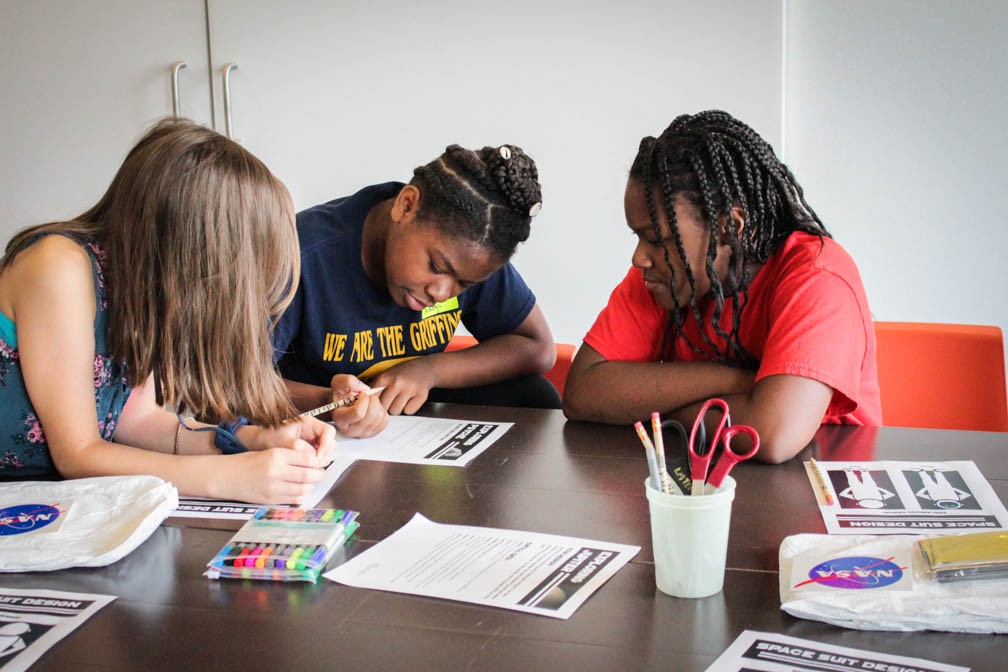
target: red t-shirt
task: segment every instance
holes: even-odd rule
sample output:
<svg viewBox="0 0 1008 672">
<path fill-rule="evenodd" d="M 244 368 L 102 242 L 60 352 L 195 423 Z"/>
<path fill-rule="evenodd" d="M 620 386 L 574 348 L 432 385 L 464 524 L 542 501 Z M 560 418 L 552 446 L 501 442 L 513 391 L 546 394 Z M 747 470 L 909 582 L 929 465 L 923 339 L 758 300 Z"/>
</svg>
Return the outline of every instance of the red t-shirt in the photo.
<svg viewBox="0 0 1008 672">
<path fill-rule="evenodd" d="M 798 232 L 792 234 L 758 271 L 750 284 L 748 302 L 741 313 L 739 335 L 740 344 L 760 362 L 755 380 L 778 374 L 796 375 L 820 381 L 835 390 L 822 423 L 880 426 L 882 417 L 877 375 L 875 334 L 864 288 L 855 263 L 842 247 L 831 239 Z M 669 316 L 667 310 L 658 305 L 644 284 L 640 269 L 632 268 L 616 288 L 583 341 L 611 361 L 660 362 L 662 341 Z M 682 328 L 699 352 L 695 352 L 681 335 L 673 343 L 672 361 L 706 361 L 714 358 L 700 334 L 700 327 L 692 314 Z M 702 313 L 707 336 L 724 351 L 725 342 L 710 326 L 714 306 L 711 300 Z M 727 300 L 720 320 L 725 333 L 730 332 L 732 301 Z"/>
</svg>

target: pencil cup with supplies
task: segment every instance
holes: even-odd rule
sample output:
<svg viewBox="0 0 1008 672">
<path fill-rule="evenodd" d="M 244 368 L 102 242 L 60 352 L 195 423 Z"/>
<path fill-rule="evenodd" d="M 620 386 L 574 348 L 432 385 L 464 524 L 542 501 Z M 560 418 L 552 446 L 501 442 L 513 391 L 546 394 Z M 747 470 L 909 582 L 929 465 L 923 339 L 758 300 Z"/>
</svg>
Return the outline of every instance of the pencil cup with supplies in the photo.
<svg viewBox="0 0 1008 672">
<path fill-rule="evenodd" d="M 651 478 L 644 481 L 649 506 L 657 589 L 673 597 L 690 598 L 706 597 L 720 592 L 723 588 L 732 503 L 735 493 L 735 481 L 729 475 L 713 493 L 703 496 L 688 496 L 666 493 L 654 488 Z"/>
<path fill-rule="evenodd" d="M 659 590 L 675 597 L 697 598 L 712 595 L 720 591 L 723 585 L 731 509 L 735 490 L 735 482 L 728 474 L 736 464 L 754 457 L 759 448 L 759 435 L 753 427 L 732 424 L 726 401 L 714 397 L 703 404 L 689 433 L 677 420 L 662 421 L 658 411 L 651 414 L 653 438 L 649 437 L 642 422 L 635 423 L 634 427 L 645 449 L 649 470 L 645 486 L 648 501 L 655 559 L 656 583 Z M 677 440 L 665 448 L 664 429 L 674 429 Z M 708 436 L 706 417 L 712 413 L 713 433 Z M 742 444 L 733 445 L 733 439 L 740 435 L 744 437 Z"/>
</svg>

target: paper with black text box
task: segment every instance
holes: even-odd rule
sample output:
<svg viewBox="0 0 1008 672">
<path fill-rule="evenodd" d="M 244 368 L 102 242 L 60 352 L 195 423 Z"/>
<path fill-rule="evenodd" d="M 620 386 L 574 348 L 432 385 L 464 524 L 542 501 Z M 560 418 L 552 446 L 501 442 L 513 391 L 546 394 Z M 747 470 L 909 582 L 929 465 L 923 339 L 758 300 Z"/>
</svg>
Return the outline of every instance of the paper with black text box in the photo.
<svg viewBox="0 0 1008 672">
<path fill-rule="evenodd" d="M 363 459 L 420 464 L 463 467 L 500 438 L 515 423 L 450 419 L 400 415 L 390 417 L 388 426 L 378 435 L 362 439 L 338 437 L 335 454 L 341 456 L 350 456 Z"/>
<path fill-rule="evenodd" d="M 115 596 L 66 592 L 40 589 L 13 589 L 0 586 L 0 672 L 21 672 L 28 669 L 40 656 L 55 645 L 107 604 L 114 600 Z"/>
<path fill-rule="evenodd" d="M 745 630 L 705 672 L 740 672 L 744 671 L 785 672 L 809 671 L 818 672 L 861 672 L 887 670 L 905 672 L 969 672 L 970 668 L 951 665 L 920 659 L 872 652 L 816 642 L 778 634 Z"/>
<path fill-rule="evenodd" d="M 831 506 L 820 500 L 820 509 L 829 534 L 924 534 L 931 535 L 1008 529 L 1008 511 L 973 461 L 877 461 L 873 462 L 817 462 L 817 468 L 823 479 L 823 485 L 835 501 Z M 810 465 L 806 465 L 813 487 L 819 492 L 820 486 Z"/>
<path fill-rule="evenodd" d="M 209 519 L 229 519 L 248 520 L 262 505 L 198 497 L 187 497 L 179 496 L 179 506 L 169 516 L 174 517 L 191 517 Z M 309 509 L 314 507 L 327 495 L 341 475 L 355 462 L 356 458 L 349 456 L 336 456 L 326 470 L 324 478 L 316 483 L 311 492 L 301 504 L 301 508 Z M 272 505 L 276 508 L 285 508 L 281 505 Z"/>
<path fill-rule="evenodd" d="M 409 523 L 373 547 L 323 575 L 326 579 L 352 586 L 449 599 L 566 619 L 639 551 L 639 547 L 555 535 L 489 528 L 438 524 L 417 513 Z"/>
</svg>

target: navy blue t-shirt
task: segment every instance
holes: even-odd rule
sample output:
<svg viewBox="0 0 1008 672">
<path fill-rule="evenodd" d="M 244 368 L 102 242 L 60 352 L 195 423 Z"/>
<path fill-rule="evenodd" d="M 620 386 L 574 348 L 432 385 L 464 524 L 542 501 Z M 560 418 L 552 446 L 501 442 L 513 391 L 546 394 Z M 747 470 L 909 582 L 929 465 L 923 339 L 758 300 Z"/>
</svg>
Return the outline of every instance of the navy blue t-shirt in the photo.
<svg viewBox="0 0 1008 672">
<path fill-rule="evenodd" d="M 511 332 L 521 324 L 535 305 L 535 296 L 509 262 L 483 282 L 468 288 L 460 295 L 419 312 L 394 304 L 385 286 L 376 286 L 366 275 L 361 261 L 362 233 L 365 219 L 373 204 L 396 196 L 404 184 L 392 182 L 365 188 L 349 197 L 334 200 L 297 213 L 297 226 L 301 250 L 301 275 L 296 295 L 274 330 L 273 343 L 281 374 L 288 380 L 328 387 L 333 375 L 340 373 L 352 374 L 366 381 L 399 362 L 444 350 L 460 320 L 478 341 Z"/>
</svg>

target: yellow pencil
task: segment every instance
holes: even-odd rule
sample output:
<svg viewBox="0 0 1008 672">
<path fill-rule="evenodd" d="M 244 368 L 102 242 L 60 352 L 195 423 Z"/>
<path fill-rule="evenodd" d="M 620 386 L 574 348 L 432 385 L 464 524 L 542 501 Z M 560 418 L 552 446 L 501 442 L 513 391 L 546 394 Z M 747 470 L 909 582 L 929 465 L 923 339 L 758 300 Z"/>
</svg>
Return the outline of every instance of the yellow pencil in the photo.
<svg viewBox="0 0 1008 672">
<path fill-rule="evenodd" d="M 343 399 L 336 401 L 302 413 L 301 415 L 308 416 L 316 416 L 329 411 L 347 406 L 353 403 L 359 398 L 360 394 L 372 395 L 380 393 L 385 387 L 377 387 L 379 388 L 368 389 L 361 393 L 352 395 Z"/>
<path fill-rule="evenodd" d="M 816 480 L 821 490 L 827 505 L 831 506 L 835 503 L 833 497 L 822 473 L 819 468 L 818 464 L 814 458 L 810 458 L 810 465 Z"/>
</svg>

